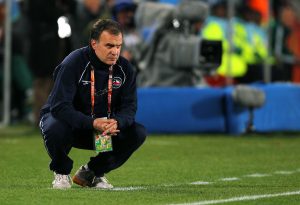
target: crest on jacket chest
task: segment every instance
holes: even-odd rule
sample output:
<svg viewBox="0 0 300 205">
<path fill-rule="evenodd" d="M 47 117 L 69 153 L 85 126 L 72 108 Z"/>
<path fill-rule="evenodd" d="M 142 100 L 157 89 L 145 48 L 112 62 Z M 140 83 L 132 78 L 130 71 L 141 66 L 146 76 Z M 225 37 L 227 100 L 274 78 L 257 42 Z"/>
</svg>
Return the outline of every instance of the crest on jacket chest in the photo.
<svg viewBox="0 0 300 205">
<path fill-rule="evenodd" d="M 112 86 L 113 84 L 113 89 L 117 89 L 120 88 L 123 83 L 123 81 L 121 77 L 113 77 Z"/>
</svg>

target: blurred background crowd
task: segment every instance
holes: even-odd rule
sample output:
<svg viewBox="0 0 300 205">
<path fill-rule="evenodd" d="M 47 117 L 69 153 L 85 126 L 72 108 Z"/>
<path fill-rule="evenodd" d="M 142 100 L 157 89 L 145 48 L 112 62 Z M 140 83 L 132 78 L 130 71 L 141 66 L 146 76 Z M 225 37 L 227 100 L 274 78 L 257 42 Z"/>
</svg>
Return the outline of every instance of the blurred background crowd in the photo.
<svg viewBox="0 0 300 205">
<path fill-rule="evenodd" d="M 12 23 L 11 38 L 11 122 L 18 122 L 28 121 L 34 124 L 38 123 L 39 110 L 46 100 L 52 87 L 52 73 L 61 60 L 73 50 L 88 45 L 89 31 L 93 23 L 100 18 L 112 18 L 119 22 L 124 28 L 124 43 L 122 51 L 122 55 L 132 63 L 137 72 L 138 87 L 169 86 L 210 86 L 221 87 L 235 84 L 261 82 L 268 83 L 281 81 L 295 83 L 300 83 L 300 1 L 296 0 L 184 0 L 185 6 L 180 7 L 181 0 L 159 0 L 155 1 L 135 0 L 12 0 L 9 13 Z M 200 45 L 203 39 L 220 41 L 222 46 L 221 63 L 214 68 L 200 64 L 193 63 L 194 55 L 200 56 L 204 49 Z M 5 21 L 7 13 L 6 5 L 8 1 L 0 0 L 0 93 L 3 97 L 5 90 L 3 86 L 5 46 Z M 3 98 L 1 96 L 0 100 L 2 105 Z"/>
</svg>

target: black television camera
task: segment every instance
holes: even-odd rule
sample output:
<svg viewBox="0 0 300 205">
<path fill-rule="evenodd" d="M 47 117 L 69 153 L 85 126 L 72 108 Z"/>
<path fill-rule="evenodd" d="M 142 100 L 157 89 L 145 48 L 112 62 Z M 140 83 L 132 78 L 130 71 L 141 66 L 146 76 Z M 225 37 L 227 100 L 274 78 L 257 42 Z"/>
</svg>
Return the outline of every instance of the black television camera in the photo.
<svg viewBox="0 0 300 205">
<path fill-rule="evenodd" d="M 198 23 L 203 24 L 205 19 L 208 15 L 209 11 L 208 5 L 204 2 L 197 0 L 184 0 L 175 8 L 173 16 L 174 16 L 173 22 L 178 22 L 172 24 L 175 29 L 179 34 L 178 39 L 174 39 L 172 43 L 174 47 L 173 52 L 174 63 L 173 66 L 178 67 L 182 67 L 186 66 L 191 67 L 197 67 L 205 71 L 210 71 L 216 69 L 221 64 L 222 52 L 222 45 L 221 41 L 216 41 L 201 39 L 198 34 L 198 33 L 201 28 L 199 28 L 195 31 L 193 25 Z"/>
<path fill-rule="evenodd" d="M 198 68 L 204 72 L 207 73 L 214 71 L 218 67 L 220 66 L 222 57 L 222 45 L 221 41 L 215 41 L 202 39 L 198 37 L 191 36 L 180 37 L 172 42 L 172 47 L 173 47 L 171 55 L 173 60 L 171 62 L 171 66 L 177 69 L 185 68 L 187 67 L 194 68 Z"/>
<path fill-rule="evenodd" d="M 222 45 L 221 41 L 214 41 L 202 39 L 199 34 L 199 28 L 204 21 L 208 14 L 209 10 L 207 3 L 197 0 L 182 0 L 178 6 L 150 2 L 144 3 L 138 6 L 137 12 L 135 17 L 137 28 L 140 28 L 141 35 L 143 39 L 143 43 L 139 48 L 137 53 L 140 71 L 138 78 L 138 82 L 140 86 L 192 86 L 197 84 L 194 79 L 196 73 L 208 73 L 213 71 L 221 64 L 222 52 Z"/>
</svg>

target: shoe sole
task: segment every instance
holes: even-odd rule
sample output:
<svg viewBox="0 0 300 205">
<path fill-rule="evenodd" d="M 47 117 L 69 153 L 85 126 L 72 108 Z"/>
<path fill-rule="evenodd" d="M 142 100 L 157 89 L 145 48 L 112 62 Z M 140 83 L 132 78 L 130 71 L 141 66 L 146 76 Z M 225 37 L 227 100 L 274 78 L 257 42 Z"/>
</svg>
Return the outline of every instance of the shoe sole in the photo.
<svg viewBox="0 0 300 205">
<path fill-rule="evenodd" d="M 91 186 L 88 181 L 83 180 L 75 175 L 74 177 L 73 175 L 72 181 L 76 184 L 83 187 L 91 187 Z"/>
</svg>

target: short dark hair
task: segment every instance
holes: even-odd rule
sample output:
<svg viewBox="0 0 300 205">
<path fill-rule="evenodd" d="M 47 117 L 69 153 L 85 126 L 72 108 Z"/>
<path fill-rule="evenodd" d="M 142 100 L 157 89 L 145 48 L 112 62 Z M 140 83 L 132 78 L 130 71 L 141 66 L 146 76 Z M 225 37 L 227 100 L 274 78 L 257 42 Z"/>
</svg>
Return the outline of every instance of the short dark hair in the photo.
<svg viewBox="0 0 300 205">
<path fill-rule="evenodd" d="M 117 22 L 111 19 L 98 19 L 93 25 L 93 26 L 91 30 L 90 36 L 90 40 L 99 40 L 99 38 L 103 31 L 107 31 L 111 34 L 115 35 L 119 35 L 121 33 L 123 37 L 123 30 L 120 24 Z"/>
</svg>

